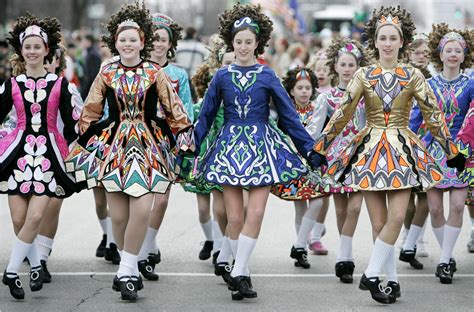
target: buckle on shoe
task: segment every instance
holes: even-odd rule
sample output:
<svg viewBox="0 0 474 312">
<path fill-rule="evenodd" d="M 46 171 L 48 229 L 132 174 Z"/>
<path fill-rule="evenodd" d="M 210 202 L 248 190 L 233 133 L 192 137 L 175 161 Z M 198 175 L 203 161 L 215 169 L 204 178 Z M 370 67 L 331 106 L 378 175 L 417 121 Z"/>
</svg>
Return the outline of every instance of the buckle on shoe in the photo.
<svg viewBox="0 0 474 312">
<path fill-rule="evenodd" d="M 133 291 L 135 290 L 135 286 L 134 286 L 133 282 L 130 281 L 126 283 L 126 287 L 129 291 Z"/>
<path fill-rule="evenodd" d="M 38 271 L 34 271 L 30 273 L 30 279 L 34 281 L 36 281 L 39 277 L 40 275 Z"/>
<path fill-rule="evenodd" d="M 148 273 L 152 273 L 153 272 L 153 268 L 149 265 L 147 265 L 146 264 L 145 269 Z"/>
<path fill-rule="evenodd" d="M 228 264 L 226 265 L 225 265 L 224 269 L 229 273 L 233 272 L 232 271 L 232 266 Z"/>
<path fill-rule="evenodd" d="M 22 288 L 22 283 L 20 279 L 18 278 L 15 279 L 15 284 L 17 287 L 18 288 Z"/>
</svg>

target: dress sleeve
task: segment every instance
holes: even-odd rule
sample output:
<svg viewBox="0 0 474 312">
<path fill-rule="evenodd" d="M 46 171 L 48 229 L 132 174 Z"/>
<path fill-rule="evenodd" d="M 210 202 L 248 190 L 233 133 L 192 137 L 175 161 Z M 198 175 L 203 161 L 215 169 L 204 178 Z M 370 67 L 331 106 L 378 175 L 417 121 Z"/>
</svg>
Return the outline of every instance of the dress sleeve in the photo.
<svg viewBox="0 0 474 312">
<path fill-rule="evenodd" d="M 179 82 L 180 87 L 179 90 L 179 94 L 178 94 L 184 106 L 189 118 L 191 122 L 194 122 L 194 113 L 193 104 L 190 87 L 188 76 L 185 70 L 183 70 Z"/>
<path fill-rule="evenodd" d="M 4 123 L 6 118 L 12 109 L 13 107 L 13 102 L 11 92 L 11 80 L 6 80 L 0 87 L 0 124 Z"/>
<path fill-rule="evenodd" d="M 413 75 L 414 91 L 414 96 L 419 106 L 427 128 L 442 147 L 448 159 L 454 158 L 457 154 L 458 150 L 456 146 L 453 142 L 448 128 L 445 122 L 444 114 L 440 109 L 437 103 L 437 100 L 433 91 L 422 74 L 418 69 L 414 69 Z"/>
<path fill-rule="evenodd" d="M 90 89 L 83 108 L 81 116 L 79 122 L 79 133 L 82 134 L 87 131 L 92 122 L 96 122 L 100 119 L 103 113 L 104 100 L 106 88 L 106 85 L 103 77 L 100 72 L 95 79 Z"/>
<path fill-rule="evenodd" d="M 78 128 L 77 124 L 81 114 L 83 108 L 83 104 L 81 96 L 75 85 L 67 82 L 68 79 L 62 78 L 61 87 L 61 93 L 59 109 L 61 117 L 64 123 L 63 135 L 69 145 L 77 139 L 78 135 Z"/>
<path fill-rule="evenodd" d="M 469 82 L 469 86 L 466 92 L 469 92 L 470 106 L 468 111 L 466 115 L 462 126 L 456 137 L 456 141 L 461 153 L 468 157 L 473 156 L 474 144 L 474 81 L 472 78 Z"/>
<path fill-rule="evenodd" d="M 337 108 L 322 133 L 316 141 L 314 146 L 314 150 L 322 155 L 326 155 L 328 149 L 333 141 L 344 128 L 351 118 L 352 118 L 362 96 L 363 92 L 363 70 L 359 69 L 349 83 L 338 110 Z"/>
<path fill-rule="evenodd" d="M 162 68 L 157 73 L 156 81 L 156 85 L 159 99 L 160 103 L 156 103 L 164 110 L 165 117 L 168 124 L 173 133 L 176 134 L 192 126 L 192 124 L 185 110 L 182 102 L 179 97 L 176 93 Z M 158 111 L 162 111 L 159 108 Z"/>
<path fill-rule="evenodd" d="M 416 134 L 418 134 L 420 128 L 423 122 L 423 116 L 419 106 L 416 101 L 413 101 L 413 103 L 410 115 L 409 126 L 410 130 L 414 132 Z"/>
<path fill-rule="evenodd" d="M 216 117 L 216 115 L 221 103 L 221 98 L 219 82 L 220 70 L 214 76 L 210 83 L 202 103 L 198 121 L 196 122 L 194 131 L 196 146 L 197 150 L 200 150 L 200 145 L 208 133 Z"/>
<path fill-rule="evenodd" d="M 317 98 L 315 104 L 316 104 L 312 114 L 312 118 L 309 124 L 306 128 L 307 131 L 314 140 L 318 138 L 324 126 L 328 113 L 328 109 L 327 98 L 325 94 L 320 94 Z"/>
<path fill-rule="evenodd" d="M 276 74 L 272 71 L 269 80 L 271 97 L 278 113 L 279 120 L 279 124 L 284 132 L 287 133 L 295 145 L 300 154 L 307 157 L 312 148 L 314 141 L 300 122 L 299 116 L 297 114 L 291 99 Z"/>
</svg>

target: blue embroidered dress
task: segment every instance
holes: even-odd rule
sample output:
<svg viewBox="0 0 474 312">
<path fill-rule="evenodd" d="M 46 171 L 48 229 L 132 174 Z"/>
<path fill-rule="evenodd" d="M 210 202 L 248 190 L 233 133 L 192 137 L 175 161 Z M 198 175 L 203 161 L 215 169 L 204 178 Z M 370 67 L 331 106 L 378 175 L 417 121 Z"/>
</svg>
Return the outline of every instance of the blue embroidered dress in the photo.
<svg viewBox="0 0 474 312">
<path fill-rule="evenodd" d="M 240 186 L 263 186 L 284 183 L 300 177 L 306 173 L 307 169 L 298 155 L 294 152 L 276 129 L 269 123 L 270 101 L 271 98 L 278 112 L 280 126 L 292 139 L 300 153 L 306 156 L 312 149 L 314 142 L 300 122 L 290 98 L 272 69 L 260 64 L 244 67 L 232 64 L 227 67 L 221 69 L 215 74 L 207 92 L 198 121 L 195 127 L 195 135 L 197 150 L 209 131 L 222 101 L 224 108 L 224 124 L 214 143 L 210 147 L 204 156 L 198 173 L 211 183 Z"/>
<path fill-rule="evenodd" d="M 443 111 L 447 126 L 452 138 L 456 138 L 466 116 L 472 98 L 473 88 L 473 83 L 468 76 L 462 74 L 452 80 L 447 80 L 440 74 L 428 80 L 428 82 L 435 94 L 439 108 Z M 455 168 L 449 168 L 446 163 L 447 159 L 444 151 L 438 142 L 433 137 L 429 131 L 422 139 L 431 155 L 432 155 L 443 172 L 443 180 L 435 187 L 443 189 L 455 187 L 456 188 L 462 188 L 467 186 L 467 183 L 458 178 Z M 421 124 L 422 115 L 418 105 L 413 107 L 410 123 L 410 128 L 416 133 Z"/>
</svg>

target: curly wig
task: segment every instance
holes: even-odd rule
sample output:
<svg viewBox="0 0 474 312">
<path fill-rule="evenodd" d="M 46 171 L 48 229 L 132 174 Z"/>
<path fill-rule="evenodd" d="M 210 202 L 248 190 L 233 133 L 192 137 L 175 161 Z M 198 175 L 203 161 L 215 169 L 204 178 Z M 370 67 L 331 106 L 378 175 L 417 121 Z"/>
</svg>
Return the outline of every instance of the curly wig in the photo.
<svg viewBox="0 0 474 312">
<path fill-rule="evenodd" d="M 413 63 L 411 63 L 409 64 L 416 68 L 420 70 L 420 71 L 426 79 L 428 79 L 432 77 L 432 76 L 430 72 L 427 67 L 428 66 L 424 66 Z"/>
<path fill-rule="evenodd" d="M 132 20 L 139 25 L 142 39 L 144 43 L 144 47 L 142 51 L 140 51 L 140 56 L 144 59 L 148 59 L 151 51 L 153 48 L 153 42 L 154 38 L 153 33 L 153 25 L 149 11 L 145 6 L 144 2 L 140 5 L 140 1 L 135 1 L 135 3 L 122 6 L 120 10 L 111 17 L 106 27 L 110 35 L 107 35 L 102 36 L 102 40 L 107 44 L 113 55 L 120 55 L 115 46 L 117 31 L 119 24 L 127 20 Z"/>
<path fill-rule="evenodd" d="M 28 12 L 24 16 L 20 16 L 17 20 L 13 28 L 9 33 L 10 37 L 7 38 L 9 44 L 13 47 L 15 52 L 18 56 L 20 62 L 25 62 L 21 52 L 22 48 L 20 41 L 20 34 L 29 26 L 36 25 L 43 29 L 46 33 L 48 37 L 48 41 L 47 45 L 49 49 L 49 53 L 46 57 L 46 60 L 51 61 L 52 58 L 61 40 L 61 25 L 56 18 L 47 17 L 41 20 L 37 19 L 35 16 Z"/>
<path fill-rule="evenodd" d="M 209 41 L 209 45 L 207 48 L 210 52 L 206 60 L 197 70 L 195 74 L 192 78 L 192 82 L 196 89 L 196 91 L 199 97 L 203 97 L 213 76 L 217 70 L 221 67 L 223 55 L 227 52 L 227 47 L 224 41 L 216 34 L 211 36 Z"/>
<path fill-rule="evenodd" d="M 282 83 L 290 97 L 293 99 L 293 96 L 291 95 L 291 91 L 295 86 L 299 79 L 297 77 L 299 73 L 303 70 L 308 74 L 310 83 L 311 83 L 312 89 L 312 93 L 310 99 L 311 101 L 315 99 L 316 97 L 316 89 L 319 87 L 317 78 L 313 71 L 309 68 L 300 68 L 298 67 L 296 68 L 288 71 L 285 77 L 282 82 Z"/>
<path fill-rule="evenodd" d="M 153 23 L 154 25 L 154 31 L 155 33 L 157 29 L 165 29 L 165 31 L 167 26 L 170 29 L 171 33 L 170 39 L 171 47 L 168 51 L 167 54 L 168 59 L 173 59 L 175 56 L 176 49 L 178 44 L 178 40 L 182 40 L 182 35 L 183 27 L 179 26 L 175 21 L 170 18 L 166 16 L 170 21 L 170 23 L 165 26 L 161 24 L 161 25 L 157 23 Z M 158 13 L 159 14 L 152 14 L 152 20 L 153 20 L 155 16 L 162 15 Z M 155 35 L 154 40 L 158 39 Z"/>
<path fill-rule="evenodd" d="M 12 75 L 15 77 L 22 74 L 26 73 L 25 63 L 22 57 L 16 53 L 15 53 L 13 54 L 12 54 L 9 60 L 12 70 Z"/>
<path fill-rule="evenodd" d="M 473 39 L 472 32 L 466 29 L 462 31 L 455 29 L 450 29 L 447 23 L 440 23 L 442 24 L 432 25 L 432 31 L 429 35 L 429 40 L 428 44 L 430 49 L 430 58 L 433 64 L 438 71 L 441 71 L 443 68 L 443 63 L 440 58 L 440 50 L 438 49 L 439 43 L 443 37 L 445 35 L 450 32 L 456 32 L 460 34 L 466 42 L 467 48 L 465 52 L 465 57 L 464 61 L 460 65 L 461 70 L 463 69 L 470 68 L 472 61 L 471 52 L 472 54 L 472 41 Z"/>
<path fill-rule="evenodd" d="M 365 27 L 365 33 L 368 39 L 368 50 L 372 52 L 373 57 L 377 60 L 379 59 L 379 54 L 378 50 L 375 46 L 375 44 L 377 33 L 377 23 L 383 14 L 386 17 L 390 15 L 398 17 L 401 24 L 402 36 L 403 44 L 399 51 L 399 59 L 407 59 L 407 54 L 408 48 L 410 44 L 413 39 L 413 35 L 416 28 L 412 20 L 411 15 L 409 12 L 399 6 L 395 7 L 390 6 L 388 7 L 382 7 L 378 10 L 374 9 L 371 17 Z"/>
<path fill-rule="evenodd" d="M 368 66 L 371 62 L 371 59 L 362 46 L 358 41 L 349 39 L 349 38 L 338 36 L 332 40 L 332 44 L 327 48 L 326 55 L 328 60 L 327 63 L 330 71 L 329 73 L 331 80 L 333 86 L 337 85 L 338 81 L 338 75 L 335 69 L 335 65 L 336 65 L 339 58 L 339 51 L 347 45 L 352 44 L 356 46 L 359 51 L 360 51 L 361 55 L 360 59 L 357 59 L 354 54 L 358 67 Z"/>
<path fill-rule="evenodd" d="M 224 11 L 219 17 L 219 32 L 221 37 L 232 52 L 233 51 L 233 47 L 232 43 L 235 33 L 233 33 L 234 23 L 236 21 L 243 17 L 249 17 L 259 25 L 259 33 L 255 35 L 257 36 L 258 45 L 255 51 L 255 55 L 257 56 L 264 53 L 265 47 L 270 39 L 273 28 L 273 24 L 269 17 L 262 13 L 260 5 L 242 5 L 238 3 L 233 6 L 232 9 Z M 247 29 L 247 28 L 243 28 L 239 30 Z M 252 29 L 248 28 L 252 31 Z"/>
</svg>

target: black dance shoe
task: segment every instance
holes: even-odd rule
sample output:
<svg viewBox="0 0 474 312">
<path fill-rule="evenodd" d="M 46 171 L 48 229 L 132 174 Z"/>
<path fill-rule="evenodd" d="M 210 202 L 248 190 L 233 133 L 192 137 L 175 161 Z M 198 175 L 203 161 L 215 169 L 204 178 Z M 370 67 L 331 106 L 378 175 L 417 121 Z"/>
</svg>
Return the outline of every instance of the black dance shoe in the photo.
<svg viewBox="0 0 474 312">
<path fill-rule="evenodd" d="M 411 266 L 412 267 L 417 270 L 422 270 L 424 265 L 415 258 L 416 252 L 416 248 L 413 250 L 405 250 L 401 249 L 400 251 L 399 260 L 409 263 Z"/>
<path fill-rule="evenodd" d="M 143 280 L 141 276 L 131 276 L 132 281 L 135 283 L 135 286 L 138 291 L 142 290 L 144 287 Z"/>
<path fill-rule="evenodd" d="M 220 252 L 221 251 L 216 251 L 218 252 L 213 253 L 212 257 L 213 257 L 212 263 L 214 264 L 212 265 L 216 265 L 218 256 L 219 256 Z"/>
<path fill-rule="evenodd" d="M 290 253 L 290 257 L 296 260 L 295 261 L 294 263 L 295 267 L 301 267 L 305 269 L 306 269 L 310 268 L 310 264 L 307 260 L 307 251 L 303 248 L 296 248 L 293 246 Z"/>
<path fill-rule="evenodd" d="M 106 261 L 110 261 L 114 264 L 120 264 L 121 258 L 119 253 L 117 249 L 117 245 L 113 243 L 110 243 L 109 247 L 107 247 L 105 248 L 104 257 Z"/>
<path fill-rule="evenodd" d="M 355 266 L 354 262 L 350 261 L 342 261 L 335 264 L 335 273 L 342 283 L 353 283 L 353 274 Z"/>
<path fill-rule="evenodd" d="M 41 266 L 42 265 L 31 268 L 29 274 L 30 278 L 30 287 L 31 291 L 38 291 L 42 289 L 43 287 L 44 275 L 45 275 L 43 270 Z"/>
<path fill-rule="evenodd" d="M 96 250 L 96 257 L 103 258 L 105 256 L 105 252 L 107 240 L 107 235 L 105 234 L 104 233 L 101 241 Z"/>
<path fill-rule="evenodd" d="M 367 278 L 365 274 L 363 274 L 360 281 L 359 289 L 364 290 L 369 290 L 373 299 L 378 302 L 381 303 L 385 304 L 394 303 L 395 301 L 392 296 L 392 298 L 386 293 L 386 289 L 382 284 L 379 278 L 375 277 Z"/>
<path fill-rule="evenodd" d="M 233 266 L 226 262 L 216 263 L 214 272 L 216 276 L 221 276 L 227 285 L 231 285 L 232 283 L 232 278 L 230 275 L 231 271 L 232 273 Z"/>
<path fill-rule="evenodd" d="M 51 275 L 49 271 L 48 272 L 47 263 L 45 260 L 40 260 L 41 266 L 44 273 L 44 276 L 43 283 L 51 283 Z"/>
<path fill-rule="evenodd" d="M 236 299 L 241 297 L 246 298 L 255 298 L 257 297 L 257 293 L 253 288 L 250 278 L 251 277 L 245 276 L 237 276 L 232 278 L 232 285 L 233 289 L 238 293 L 232 293 L 232 299 L 235 300 L 239 300 L 241 299 Z"/>
<path fill-rule="evenodd" d="M 145 278 L 148 280 L 153 281 L 157 281 L 159 278 L 158 274 L 154 273 L 153 268 L 146 259 L 138 262 L 138 267 L 139 271 L 143 276 Z"/>
<path fill-rule="evenodd" d="M 21 300 L 19 299 L 24 299 L 25 295 L 25 293 L 22 287 L 22 285 L 21 281 L 16 273 L 7 273 L 5 269 L 2 280 L 3 284 L 8 286 L 10 290 L 10 294 L 16 299 Z M 11 276 L 13 277 L 8 277 L 7 274 Z"/>
<path fill-rule="evenodd" d="M 136 301 L 138 298 L 137 288 L 136 285 L 130 276 L 124 276 L 120 278 L 118 278 L 119 291 L 120 290 L 122 300 Z M 115 281 L 114 279 L 114 283 L 115 285 Z"/>
<path fill-rule="evenodd" d="M 203 246 L 200 252 L 199 253 L 199 259 L 202 260 L 206 260 L 210 258 L 213 247 L 213 241 L 205 241 Z"/>
<path fill-rule="evenodd" d="M 159 249 L 157 253 L 149 253 L 148 256 L 148 262 L 152 267 L 154 271 L 155 267 L 155 266 L 161 262 L 161 253 Z"/>
<path fill-rule="evenodd" d="M 386 294 L 387 292 L 393 301 L 401 297 L 401 292 L 400 285 L 398 282 L 392 281 L 388 281 L 385 290 L 386 288 Z"/>
<path fill-rule="evenodd" d="M 450 264 L 443 263 L 439 263 L 441 264 L 438 264 L 436 272 L 437 277 L 439 277 L 441 283 L 444 284 L 452 284 L 453 272 L 453 270 Z"/>
</svg>

